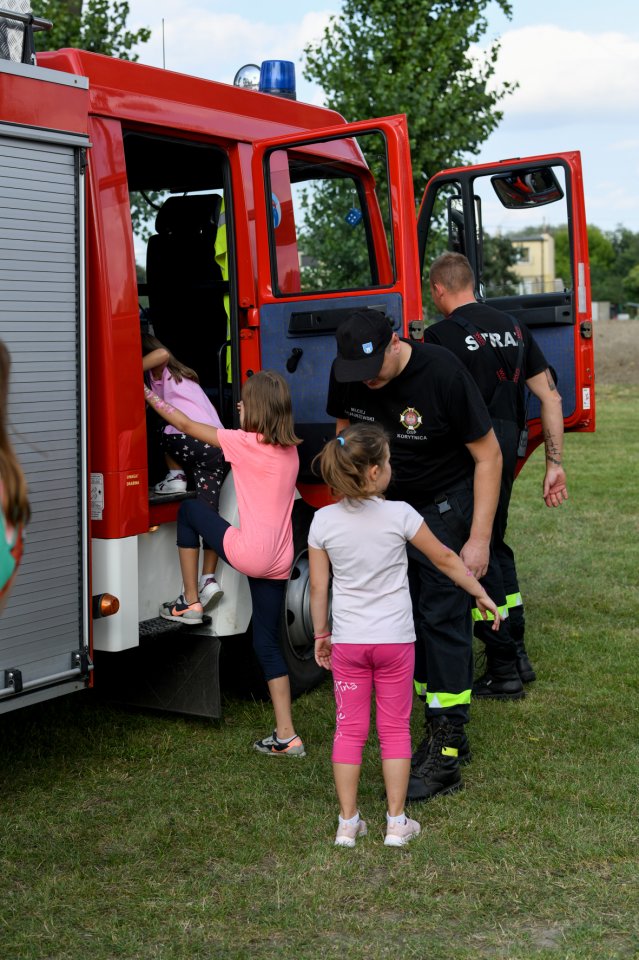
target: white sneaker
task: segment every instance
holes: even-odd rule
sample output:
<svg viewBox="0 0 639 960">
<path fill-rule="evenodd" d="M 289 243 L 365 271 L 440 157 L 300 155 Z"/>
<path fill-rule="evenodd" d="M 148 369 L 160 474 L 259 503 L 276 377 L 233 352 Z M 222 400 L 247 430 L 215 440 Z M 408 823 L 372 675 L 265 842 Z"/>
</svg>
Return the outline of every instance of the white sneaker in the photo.
<svg viewBox="0 0 639 960">
<path fill-rule="evenodd" d="M 187 488 L 187 481 L 186 476 L 182 473 L 174 476 L 169 473 L 164 480 L 154 486 L 154 493 L 162 495 L 172 495 L 186 492 Z"/>
<path fill-rule="evenodd" d="M 199 599 L 204 609 L 211 609 L 219 603 L 224 594 L 223 590 L 221 589 L 214 576 L 209 576 L 199 590 Z"/>
<path fill-rule="evenodd" d="M 358 837 L 367 835 L 367 823 L 360 818 L 355 824 L 343 823 L 339 824 L 335 840 L 334 845 L 351 848 L 356 846 L 356 841 Z"/>
<path fill-rule="evenodd" d="M 415 837 L 419 835 L 421 828 L 419 823 L 406 817 L 405 824 L 388 824 L 384 843 L 386 846 L 399 847 L 403 846 Z"/>
</svg>

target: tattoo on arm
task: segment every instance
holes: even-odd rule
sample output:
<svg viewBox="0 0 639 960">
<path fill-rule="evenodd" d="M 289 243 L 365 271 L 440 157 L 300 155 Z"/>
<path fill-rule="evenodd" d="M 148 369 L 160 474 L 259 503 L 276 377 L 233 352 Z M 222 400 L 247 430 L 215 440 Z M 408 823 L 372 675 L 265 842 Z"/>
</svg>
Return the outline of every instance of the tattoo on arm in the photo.
<svg viewBox="0 0 639 960">
<path fill-rule="evenodd" d="M 549 388 L 553 392 L 557 390 L 555 381 L 549 368 L 546 368 L 545 373 Z"/>
<path fill-rule="evenodd" d="M 557 465 L 561 465 L 561 450 L 551 432 L 547 430 L 544 434 L 545 452 L 546 460 Z"/>
<path fill-rule="evenodd" d="M 147 387 L 145 387 L 145 394 L 150 403 L 159 410 L 163 410 L 170 414 L 174 414 L 178 412 L 172 405 L 162 399 Z"/>
</svg>

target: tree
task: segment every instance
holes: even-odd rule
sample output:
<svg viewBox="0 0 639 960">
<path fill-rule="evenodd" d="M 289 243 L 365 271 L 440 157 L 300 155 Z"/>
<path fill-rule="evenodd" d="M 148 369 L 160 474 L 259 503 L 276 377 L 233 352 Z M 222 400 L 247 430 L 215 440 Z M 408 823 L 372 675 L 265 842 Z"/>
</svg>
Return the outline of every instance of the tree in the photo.
<svg viewBox="0 0 639 960">
<path fill-rule="evenodd" d="M 138 61 L 138 54 L 133 52 L 135 47 L 150 40 L 151 32 L 148 28 L 141 28 L 134 32 L 128 30 L 126 24 L 130 10 L 128 0 L 33 0 L 33 14 L 53 22 L 52 31 L 35 33 L 37 51 L 54 50 L 64 47 L 76 47 L 89 51 L 108 55 L 124 60 Z"/>
<path fill-rule="evenodd" d="M 415 194 L 419 201 L 429 175 L 445 167 L 460 165 L 469 154 L 474 154 L 503 117 L 497 105 L 515 86 L 506 82 L 501 88 L 490 88 L 500 45 L 493 43 L 482 56 L 469 54 L 472 44 L 478 44 L 488 28 L 484 12 L 492 0 L 408 0 L 392 5 L 383 0 L 345 0 L 340 17 L 333 17 L 319 42 L 305 47 L 305 77 L 323 87 L 328 105 L 352 121 L 402 113 L 407 114 Z M 347 263 L 344 248 L 334 229 L 336 219 L 334 190 L 319 185 L 305 198 L 306 216 L 301 238 L 305 250 L 321 250 L 321 289 L 340 289 Z M 509 17 L 512 5 L 505 0 L 494 0 Z M 379 183 L 382 171 L 371 164 L 375 178 Z"/>
<path fill-rule="evenodd" d="M 419 199 L 428 177 L 438 170 L 462 163 L 469 154 L 473 155 L 503 117 L 497 105 L 516 85 L 505 82 L 500 89 L 491 86 L 500 44 L 493 42 L 482 57 L 468 54 L 472 44 L 478 44 L 489 26 L 483 12 L 492 0 L 406 0 L 392 5 L 385 0 L 345 0 L 340 17 L 333 16 L 320 41 L 305 48 L 304 76 L 324 89 L 328 106 L 343 114 L 350 121 L 400 113 L 407 114 L 416 195 Z M 509 18 L 513 12 L 507 0 L 494 0 Z"/>
<path fill-rule="evenodd" d="M 625 295 L 626 301 L 630 301 L 635 309 L 639 303 L 639 264 L 636 265 L 630 269 L 624 278 L 623 283 L 623 291 Z"/>
<path fill-rule="evenodd" d="M 122 60 L 138 61 L 138 54 L 132 51 L 137 45 L 148 42 L 152 32 L 146 27 L 132 33 L 126 26 L 130 10 L 128 0 L 33 0 L 34 15 L 50 20 L 53 25 L 51 30 L 35 33 L 36 49 L 41 51 L 72 47 L 115 57 Z M 136 195 L 131 210 L 134 232 L 140 237 L 148 233 L 147 221 L 153 216 L 153 210 L 146 198 Z"/>
<path fill-rule="evenodd" d="M 487 297 L 496 296 L 507 296 L 517 293 L 519 281 L 517 273 L 511 268 L 518 262 L 519 252 L 509 236 L 493 236 L 483 233 L 483 266 L 482 277 Z"/>
</svg>

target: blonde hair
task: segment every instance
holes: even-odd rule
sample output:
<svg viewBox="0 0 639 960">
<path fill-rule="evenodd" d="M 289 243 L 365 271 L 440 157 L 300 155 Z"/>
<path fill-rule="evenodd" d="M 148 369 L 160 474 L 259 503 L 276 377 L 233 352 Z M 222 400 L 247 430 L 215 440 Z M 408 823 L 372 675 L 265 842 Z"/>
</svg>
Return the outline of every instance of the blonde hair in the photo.
<svg viewBox="0 0 639 960">
<path fill-rule="evenodd" d="M 274 371 L 260 371 L 247 379 L 242 388 L 243 416 L 242 429 L 247 432 L 253 432 L 261 435 L 261 442 L 271 445 L 278 445 L 283 447 L 296 446 L 302 442 L 295 434 L 291 395 L 288 385 L 283 376 Z"/>
<path fill-rule="evenodd" d="M 313 460 L 313 469 L 318 465 L 323 479 L 335 497 L 353 500 L 362 500 L 371 497 L 369 470 L 372 466 L 382 467 L 385 461 L 388 449 L 388 438 L 382 427 L 374 423 L 357 423 L 349 426 L 337 437 L 327 443 L 323 449 Z"/>
<path fill-rule="evenodd" d="M 9 523 L 13 525 L 26 523 L 30 517 L 30 506 L 28 498 L 26 481 L 8 436 L 6 417 L 11 362 L 9 353 L 4 343 L 0 340 L 0 481 L 2 485 L 2 496 L 4 504 L 4 512 Z"/>
<path fill-rule="evenodd" d="M 434 260 L 430 268 L 429 277 L 431 284 L 438 283 L 451 293 L 457 294 L 469 288 L 474 289 L 475 279 L 472 269 L 468 260 L 463 254 L 452 252 L 446 252 Z"/>
<path fill-rule="evenodd" d="M 142 333 L 142 339 L 143 357 L 157 349 L 161 349 L 166 350 L 169 354 L 167 365 L 172 378 L 176 383 L 180 383 L 184 379 L 190 380 L 199 384 L 199 377 L 195 371 L 178 361 L 167 347 L 156 338 L 150 334 Z"/>
</svg>

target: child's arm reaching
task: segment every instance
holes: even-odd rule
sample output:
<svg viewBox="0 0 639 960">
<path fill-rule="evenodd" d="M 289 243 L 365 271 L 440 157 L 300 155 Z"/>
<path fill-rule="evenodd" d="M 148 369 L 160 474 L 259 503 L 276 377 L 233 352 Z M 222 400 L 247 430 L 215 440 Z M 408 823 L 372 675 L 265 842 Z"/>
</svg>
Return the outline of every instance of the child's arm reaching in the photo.
<svg viewBox="0 0 639 960">
<path fill-rule="evenodd" d="M 328 670 L 331 666 L 331 633 L 328 623 L 328 596 L 330 573 L 330 567 L 328 555 L 326 551 L 309 546 L 310 596 L 311 615 L 314 629 L 315 645 L 315 658 L 318 665 Z"/>
<path fill-rule="evenodd" d="M 220 447 L 217 428 L 193 420 L 162 399 L 145 385 L 144 392 L 146 402 L 165 420 L 181 432 L 216 447 Z"/>
<path fill-rule="evenodd" d="M 486 612 L 491 612 L 494 617 L 493 630 L 498 630 L 500 625 L 500 616 L 497 606 L 487 595 L 479 582 L 469 571 L 459 556 L 441 542 L 431 531 L 424 522 L 410 543 L 427 557 L 438 569 L 475 598 L 477 607 L 481 614 L 483 619 L 487 619 Z"/>
<path fill-rule="evenodd" d="M 152 371 L 154 379 L 160 379 L 163 371 L 167 364 L 170 356 L 169 351 L 164 348 L 158 348 L 143 356 L 143 372 Z"/>
</svg>

